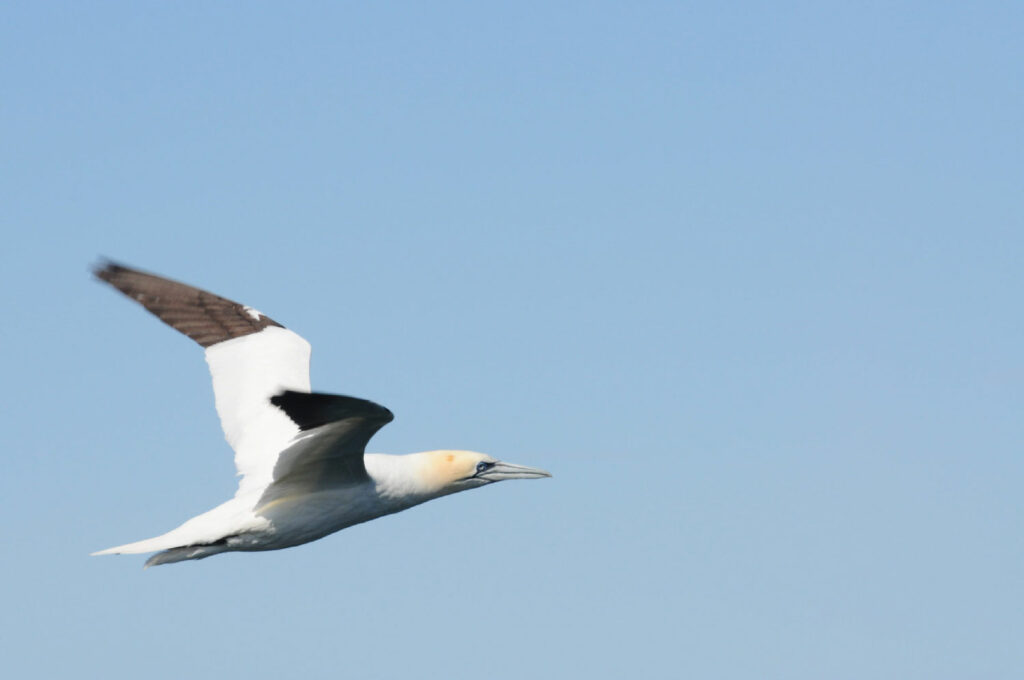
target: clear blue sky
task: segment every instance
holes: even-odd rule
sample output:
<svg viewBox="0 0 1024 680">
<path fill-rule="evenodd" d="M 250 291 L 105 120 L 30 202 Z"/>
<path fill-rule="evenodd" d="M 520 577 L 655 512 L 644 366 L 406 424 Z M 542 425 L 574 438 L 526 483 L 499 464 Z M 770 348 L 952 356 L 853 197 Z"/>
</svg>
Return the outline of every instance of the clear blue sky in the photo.
<svg viewBox="0 0 1024 680">
<path fill-rule="evenodd" d="M 610 678 L 948 679 L 1023 677 L 1024 292 L 1024 10 L 1020 3 L 353 3 L 7 3 L 0 10 L 0 313 L 0 413 L 4 434 L 0 656 L 9 677 Z M 313 342 L 313 388 L 375 399 L 397 414 L 370 446 L 385 453 L 464 447 L 553 470 L 554 480 L 505 484 L 458 495 L 285 552 L 230 555 L 143 571 L 141 558 L 88 558 L 89 551 L 158 534 L 225 499 L 235 487 L 230 452 L 220 433 L 201 350 L 90 277 L 87 268 L 103 254 L 253 304 Z"/>
</svg>

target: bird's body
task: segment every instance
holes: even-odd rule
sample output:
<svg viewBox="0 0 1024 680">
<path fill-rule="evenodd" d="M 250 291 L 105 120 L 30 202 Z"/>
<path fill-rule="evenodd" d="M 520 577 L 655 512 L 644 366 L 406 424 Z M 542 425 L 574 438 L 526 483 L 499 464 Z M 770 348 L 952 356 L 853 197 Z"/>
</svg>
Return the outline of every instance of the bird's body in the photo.
<svg viewBox="0 0 1024 680">
<path fill-rule="evenodd" d="M 213 381 L 216 407 L 241 478 L 235 497 L 160 536 L 108 549 L 94 554 L 158 552 L 146 562 L 147 566 L 200 558 L 227 551 L 255 551 L 283 549 L 316 540 L 346 527 L 400 511 L 435 498 L 504 479 L 545 477 L 545 471 L 502 462 L 487 455 L 468 451 L 432 451 L 407 455 L 365 454 L 365 446 L 376 431 L 394 418 L 388 409 L 363 399 L 310 392 L 309 369 L 310 346 L 303 338 L 251 308 L 180 283 L 110 263 L 95 274 L 141 304 L 158 317 L 204 346 Z"/>
</svg>

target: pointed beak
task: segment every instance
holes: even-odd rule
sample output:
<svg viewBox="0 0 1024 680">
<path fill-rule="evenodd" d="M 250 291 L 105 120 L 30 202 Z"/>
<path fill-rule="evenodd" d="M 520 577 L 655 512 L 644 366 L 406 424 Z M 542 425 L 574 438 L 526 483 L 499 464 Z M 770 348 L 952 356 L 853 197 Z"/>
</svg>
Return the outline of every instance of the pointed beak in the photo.
<svg viewBox="0 0 1024 680">
<path fill-rule="evenodd" d="M 553 476 L 550 473 L 542 469 L 508 463 L 499 461 L 493 467 L 476 476 L 491 481 L 500 481 L 512 479 L 533 479 Z"/>
</svg>

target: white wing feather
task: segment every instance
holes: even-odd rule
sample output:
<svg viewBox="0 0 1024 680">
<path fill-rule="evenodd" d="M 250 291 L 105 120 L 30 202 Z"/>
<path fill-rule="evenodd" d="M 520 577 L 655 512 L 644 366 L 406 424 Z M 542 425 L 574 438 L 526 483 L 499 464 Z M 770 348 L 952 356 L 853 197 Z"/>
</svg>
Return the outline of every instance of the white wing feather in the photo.
<svg viewBox="0 0 1024 680">
<path fill-rule="evenodd" d="M 211 345 L 205 352 L 212 376 L 216 407 L 227 441 L 235 452 L 235 465 L 241 478 L 236 497 L 259 494 L 271 483 L 273 470 L 279 454 L 299 432 L 299 427 L 281 410 L 270 403 L 270 398 L 284 390 L 310 392 L 309 366 L 311 351 L 310 343 L 292 331 L 278 326 L 270 326 L 258 332 Z"/>
</svg>

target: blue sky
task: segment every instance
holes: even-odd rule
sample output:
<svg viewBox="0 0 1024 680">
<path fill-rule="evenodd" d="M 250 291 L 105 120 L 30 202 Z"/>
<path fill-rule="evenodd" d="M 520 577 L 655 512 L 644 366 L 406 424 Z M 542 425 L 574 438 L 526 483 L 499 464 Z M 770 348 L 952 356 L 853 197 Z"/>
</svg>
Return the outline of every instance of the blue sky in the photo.
<svg viewBox="0 0 1024 680">
<path fill-rule="evenodd" d="M 0 8 L 0 199 L 1 419 L 6 434 L 0 647 L 7 671 L 18 677 L 389 677 L 1012 678 L 1024 676 L 1021 505 L 1024 384 L 1022 149 L 1024 12 L 1018 3 L 738 3 L 725 7 L 702 3 L 20 3 Z M 158 534 L 230 496 L 235 483 L 200 349 L 88 277 L 100 255 L 171 276 L 255 306 L 313 342 L 313 388 L 374 399 L 397 416 L 370 444 L 378 452 L 467 447 L 551 470 L 556 477 L 460 494 L 287 551 L 227 555 L 143 571 L 141 558 L 88 558 L 89 551 Z"/>
</svg>

